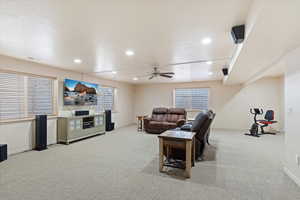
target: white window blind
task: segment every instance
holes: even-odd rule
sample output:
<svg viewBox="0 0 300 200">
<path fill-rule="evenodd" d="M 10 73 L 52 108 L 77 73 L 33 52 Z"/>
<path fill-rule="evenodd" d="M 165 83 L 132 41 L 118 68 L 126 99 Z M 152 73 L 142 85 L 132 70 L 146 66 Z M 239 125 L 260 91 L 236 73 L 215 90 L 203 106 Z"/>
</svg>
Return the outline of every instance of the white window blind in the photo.
<svg viewBox="0 0 300 200">
<path fill-rule="evenodd" d="M 102 87 L 98 90 L 100 90 L 100 95 L 98 95 L 97 104 L 97 111 L 100 112 L 104 111 L 105 110 L 114 110 L 114 92 L 115 88 L 109 87 Z"/>
<path fill-rule="evenodd" d="M 39 114 L 45 114 L 50 115 L 48 114 L 53 114 L 53 97 L 52 99 L 53 91 L 53 80 L 51 79 L 36 77 L 28 77 L 28 113 L 31 117 L 32 116 Z"/>
<path fill-rule="evenodd" d="M 25 99 L 24 80 L 24 76 L 18 74 L 14 74 L 4 73 L 0 72 L 0 120 L 9 119 L 19 118 L 23 118 L 26 116 L 25 109 Z"/>
<path fill-rule="evenodd" d="M 12 73 L 0 72 L 0 120 L 15 119 L 19 119 L 29 117 L 40 114 L 53 114 L 54 112 L 53 90 L 54 80 L 52 79 L 37 77 L 27 75 Z"/>
<path fill-rule="evenodd" d="M 183 108 L 193 110 L 207 110 L 209 106 L 209 89 L 207 88 L 184 88 L 180 89 L 175 89 L 175 107 L 178 108 Z"/>
</svg>

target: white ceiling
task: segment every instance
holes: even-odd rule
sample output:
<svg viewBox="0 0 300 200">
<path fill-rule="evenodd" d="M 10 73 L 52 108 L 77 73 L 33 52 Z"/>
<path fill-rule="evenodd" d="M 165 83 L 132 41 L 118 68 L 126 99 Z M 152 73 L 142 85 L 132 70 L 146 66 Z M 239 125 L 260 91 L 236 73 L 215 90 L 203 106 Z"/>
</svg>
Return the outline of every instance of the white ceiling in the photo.
<svg viewBox="0 0 300 200">
<path fill-rule="evenodd" d="M 225 81 L 225 83 L 230 84 L 248 83 L 264 76 L 279 76 L 284 74 L 285 68 L 285 64 L 282 60 L 286 53 L 294 49 L 300 45 L 300 25 L 299 21 L 300 17 L 300 11 L 299 13 L 300 4 L 300 0 L 265 0 L 263 1 L 257 1 L 252 6 L 249 13 L 254 13 L 257 15 L 253 15 L 247 18 L 246 22 L 246 26 L 248 30 L 248 34 L 246 39 L 234 65 L 229 75 Z"/>
<path fill-rule="evenodd" d="M 0 54 L 7 55 L 23 59 L 35 58 L 35 62 L 39 62 L 66 69 L 94 74 L 101 71 L 118 71 L 114 76 L 111 72 L 95 74 L 103 78 L 137 83 L 154 82 L 178 82 L 212 80 L 222 80 L 221 70 L 224 64 L 228 64 L 228 60 L 219 61 L 210 65 L 204 64 L 194 64 L 171 67 L 166 65 L 170 63 L 184 62 L 196 60 L 211 60 L 232 57 L 235 48 L 230 35 L 230 30 L 232 26 L 245 23 L 252 0 L 228 0 L 224 1 L 216 0 L 128 0 L 124 1 L 110 0 L 91 0 L 87 1 L 69 0 L 0 0 Z M 177 75 L 172 79 L 166 79 L 160 78 L 149 81 L 145 78 L 141 78 L 137 81 L 133 81 L 132 77 L 141 76 L 151 72 L 153 63 L 158 63 L 161 67 L 161 71 L 174 71 Z M 201 41 L 206 37 L 210 37 L 213 41 L 208 45 L 203 45 Z M 129 57 L 124 55 L 127 49 L 133 50 L 136 55 Z M 72 63 L 75 58 L 83 59 L 81 64 Z M 213 75 L 207 74 L 213 71 Z"/>
</svg>

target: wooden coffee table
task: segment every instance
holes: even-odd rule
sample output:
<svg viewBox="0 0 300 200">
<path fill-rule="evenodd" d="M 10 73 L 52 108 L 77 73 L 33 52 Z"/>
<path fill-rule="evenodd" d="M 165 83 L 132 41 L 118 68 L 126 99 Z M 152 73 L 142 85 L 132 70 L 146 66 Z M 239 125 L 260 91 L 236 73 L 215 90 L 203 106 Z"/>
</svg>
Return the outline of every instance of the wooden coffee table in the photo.
<svg viewBox="0 0 300 200">
<path fill-rule="evenodd" d="M 185 174 L 187 178 L 191 178 L 191 168 L 195 161 L 195 142 L 194 138 L 196 133 L 195 132 L 191 132 L 181 131 L 170 130 L 163 133 L 158 136 L 159 140 L 159 168 L 160 172 L 163 172 L 163 167 L 166 166 L 164 162 L 164 157 L 163 150 L 165 145 L 168 145 L 175 148 L 179 148 L 184 150 L 186 155 L 185 158 L 186 158 L 185 165 Z"/>
</svg>

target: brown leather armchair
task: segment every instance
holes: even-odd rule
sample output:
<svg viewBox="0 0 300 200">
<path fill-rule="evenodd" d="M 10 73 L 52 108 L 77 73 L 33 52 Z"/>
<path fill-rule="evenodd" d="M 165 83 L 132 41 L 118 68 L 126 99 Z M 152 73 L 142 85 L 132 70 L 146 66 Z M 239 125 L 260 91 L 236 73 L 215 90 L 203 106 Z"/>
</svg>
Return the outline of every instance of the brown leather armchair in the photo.
<svg viewBox="0 0 300 200">
<path fill-rule="evenodd" d="M 164 108 L 160 107 L 162 108 L 154 108 L 152 112 L 152 116 L 147 118 L 144 118 L 144 128 L 147 133 L 152 133 L 159 134 L 167 130 L 182 126 L 184 123 L 185 125 L 186 117 L 186 113 L 185 109 L 177 108 Z"/>
<path fill-rule="evenodd" d="M 212 112 L 214 111 L 209 110 L 209 111 L 200 112 L 195 119 L 193 123 L 192 127 L 190 131 L 192 131 L 196 133 L 195 138 L 195 156 L 198 161 L 203 159 L 203 155 L 205 148 L 206 144 L 208 141 L 208 139 L 210 131 L 210 127 L 213 121 L 216 114 Z M 185 152 L 181 149 L 171 149 L 169 153 L 170 157 L 177 160 L 185 160 Z M 180 131 L 180 129 L 177 130 Z"/>
<path fill-rule="evenodd" d="M 195 139 L 195 147 L 196 159 L 198 160 L 202 160 L 205 147 L 208 142 L 208 138 L 210 133 L 210 127 L 215 116 L 215 112 L 214 114 L 210 109 L 210 111 L 204 112 L 200 112 L 195 119 L 195 120 L 193 123 L 192 130 L 190 131 L 196 132 Z"/>
</svg>

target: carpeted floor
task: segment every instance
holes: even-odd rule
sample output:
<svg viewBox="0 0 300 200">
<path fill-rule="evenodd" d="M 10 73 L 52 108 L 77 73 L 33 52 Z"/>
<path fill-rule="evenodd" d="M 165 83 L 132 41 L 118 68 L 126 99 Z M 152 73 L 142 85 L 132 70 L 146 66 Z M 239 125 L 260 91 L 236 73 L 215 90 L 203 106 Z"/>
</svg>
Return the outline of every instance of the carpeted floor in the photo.
<svg viewBox="0 0 300 200">
<path fill-rule="evenodd" d="M 129 126 L 104 135 L 77 142 L 70 145 L 55 145 L 42 152 L 31 151 L 10 157 L 8 161 L 0 163 L 0 200 L 104 200 L 108 199 L 137 200 L 178 199 L 187 200 L 193 199 L 202 200 L 225 200 L 229 199 L 240 200 L 248 199 L 253 200 L 290 200 L 300 199 L 300 188 L 283 173 L 282 167 L 284 135 L 266 135 L 260 138 L 248 137 L 239 132 L 214 130 L 211 135 L 211 141 L 212 145 L 207 148 L 205 161 L 197 163 L 192 170 L 192 179 L 184 179 L 178 170 L 171 170 L 167 173 L 162 174 L 158 172 L 158 141 L 157 136 L 137 132 L 135 126 Z"/>
</svg>

